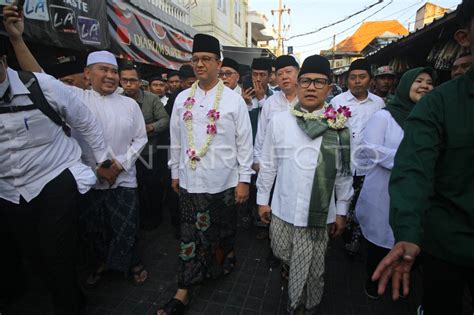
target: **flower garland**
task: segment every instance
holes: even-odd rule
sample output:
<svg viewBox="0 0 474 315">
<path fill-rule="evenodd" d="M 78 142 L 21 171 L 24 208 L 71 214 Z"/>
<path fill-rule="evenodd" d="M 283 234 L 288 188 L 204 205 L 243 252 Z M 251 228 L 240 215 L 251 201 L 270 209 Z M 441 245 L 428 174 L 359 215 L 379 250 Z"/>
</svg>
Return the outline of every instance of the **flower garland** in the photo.
<svg viewBox="0 0 474 315">
<path fill-rule="evenodd" d="M 345 124 L 350 116 L 351 118 L 351 113 L 350 109 L 346 106 L 339 107 L 336 111 L 333 106 L 325 103 L 323 107 L 324 111 L 321 115 L 314 112 L 308 113 L 310 112 L 303 112 L 298 110 L 293 107 L 289 110 L 294 116 L 303 118 L 305 120 L 324 120 L 328 123 L 329 128 L 337 130 L 345 128 Z"/>
<path fill-rule="evenodd" d="M 218 108 L 224 89 L 224 84 L 220 79 L 219 81 L 213 107 L 214 108 L 208 111 L 207 116 L 209 120 L 207 127 L 207 138 L 202 147 L 198 151 L 195 147 L 193 132 L 193 126 L 192 121 L 193 119 L 192 108 L 196 101 L 194 98 L 199 81 L 197 81 L 192 85 L 189 97 L 184 101 L 185 112 L 183 113 L 183 117 L 187 130 L 188 149 L 185 151 L 190 161 L 191 167 L 194 171 L 196 169 L 197 163 L 201 158 L 205 156 L 214 137 L 217 132 L 216 121 L 219 119 L 220 115 Z"/>
</svg>

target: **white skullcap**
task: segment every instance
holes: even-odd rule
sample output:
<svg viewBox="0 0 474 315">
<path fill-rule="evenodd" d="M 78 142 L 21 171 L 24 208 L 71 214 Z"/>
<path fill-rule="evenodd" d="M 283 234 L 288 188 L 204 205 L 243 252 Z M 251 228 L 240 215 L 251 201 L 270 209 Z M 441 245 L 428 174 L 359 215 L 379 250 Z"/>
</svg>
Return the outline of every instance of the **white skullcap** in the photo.
<svg viewBox="0 0 474 315">
<path fill-rule="evenodd" d="M 116 67 L 118 67 L 118 65 L 115 56 L 111 53 L 107 51 L 103 50 L 102 51 L 98 51 L 92 52 L 88 55 L 87 62 L 87 66 L 89 66 L 98 63 L 105 63 L 110 64 Z"/>
</svg>

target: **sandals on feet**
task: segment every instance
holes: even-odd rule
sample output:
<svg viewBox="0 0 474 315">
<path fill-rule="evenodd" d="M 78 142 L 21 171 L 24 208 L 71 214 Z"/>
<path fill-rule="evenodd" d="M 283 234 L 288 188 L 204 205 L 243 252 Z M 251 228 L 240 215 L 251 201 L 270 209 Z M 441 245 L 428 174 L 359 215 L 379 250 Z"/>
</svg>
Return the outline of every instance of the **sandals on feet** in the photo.
<svg viewBox="0 0 474 315">
<path fill-rule="evenodd" d="M 132 268 L 131 267 L 130 273 L 132 281 L 132 282 L 135 286 L 139 286 L 143 285 L 146 281 L 148 277 L 148 273 L 145 269 L 145 267 L 141 264 Z"/>
<path fill-rule="evenodd" d="M 228 256 L 226 257 L 222 266 L 223 270 L 223 275 L 227 275 L 231 273 L 233 270 L 236 263 L 236 259 L 235 255 L 230 257 Z"/>
<path fill-rule="evenodd" d="M 92 289 L 98 286 L 103 276 L 103 273 L 107 270 L 99 268 L 93 272 L 85 279 L 84 283 L 84 287 L 87 289 Z"/>
<path fill-rule="evenodd" d="M 158 314 L 175 315 L 179 315 L 183 314 L 185 309 L 187 305 L 186 305 L 181 301 L 180 300 L 173 297 L 156 313 Z"/>
</svg>

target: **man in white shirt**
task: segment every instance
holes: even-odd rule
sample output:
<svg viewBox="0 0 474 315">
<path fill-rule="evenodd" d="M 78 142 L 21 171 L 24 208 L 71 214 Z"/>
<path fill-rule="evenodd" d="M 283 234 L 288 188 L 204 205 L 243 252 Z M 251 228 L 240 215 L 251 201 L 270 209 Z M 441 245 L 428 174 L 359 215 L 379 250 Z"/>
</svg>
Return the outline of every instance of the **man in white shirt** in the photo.
<svg viewBox="0 0 474 315">
<path fill-rule="evenodd" d="M 351 133 L 351 157 L 352 171 L 354 178 L 354 189 L 355 193 L 349 211 L 347 219 L 347 229 L 344 235 L 345 244 L 345 248 L 348 255 L 353 258 L 359 256 L 360 248 L 361 232 L 354 213 L 355 206 L 362 186 L 364 177 L 367 172 L 367 163 L 361 155 L 363 134 L 366 124 L 375 112 L 383 108 L 385 104 L 383 99 L 369 92 L 369 88 L 371 79 L 371 73 L 370 64 L 364 59 L 358 59 L 351 63 L 349 70 L 348 82 L 349 90 L 335 97 L 330 101 L 336 110 L 342 106 L 347 106 L 350 110 L 353 116 L 348 120 L 347 125 Z"/>
<path fill-rule="evenodd" d="M 282 111 L 286 111 L 298 102 L 296 90 L 297 82 L 297 77 L 299 69 L 299 65 L 293 56 L 287 55 L 281 55 L 275 61 L 275 65 L 277 80 L 280 87 L 281 91 L 275 93 L 265 101 L 258 123 L 254 152 L 254 168 L 258 173 L 258 168 L 260 153 L 265 137 L 267 127 L 274 114 Z"/>
<path fill-rule="evenodd" d="M 158 314 L 181 314 L 188 301 L 188 291 L 191 286 L 199 283 L 210 277 L 214 278 L 222 274 L 230 273 L 235 263 L 234 248 L 236 228 L 236 204 L 244 203 L 248 198 L 250 180 L 252 173 L 252 140 L 250 122 L 245 104 L 242 97 L 225 86 L 217 77 L 221 65 L 219 40 L 203 33 L 194 36 L 192 63 L 198 81 L 190 88 L 180 93 L 176 99 L 170 123 L 171 145 L 171 157 L 169 163 L 172 173 L 172 186 L 175 191 L 179 191 L 181 218 L 181 236 L 179 260 L 178 289 L 174 297 L 164 305 Z"/>
<path fill-rule="evenodd" d="M 91 83 L 91 90 L 84 90 L 73 88 L 78 98 L 82 99 L 94 115 L 103 131 L 107 148 L 113 159 L 109 167 L 116 175 L 115 181 L 104 182 L 100 181 L 96 183 L 95 188 L 88 193 L 84 199 L 80 223 L 83 236 L 92 248 L 95 255 L 97 266 L 94 272 L 89 275 L 85 282 L 85 286 L 92 287 L 97 285 L 106 270 L 115 270 L 130 274 L 135 284 L 141 284 L 146 280 L 147 274 L 135 251 L 135 242 L 138 229 L 137 186 L 136 170 L 135 163 L 141 151 L 148 141 L 145 126 L 145 121 L 138 104 L 131 98 L 115 93 L 119 83 L 118 66 L 114 55 L 106 51 L 97 51 L 89 54 L 85 71 L 85 75 Z M 95 165 L 97 161 L 90 153 L 89 147 L 82 141 L 81 137 L 76 137 L 83 151 L 82 158 L 87 165 Z"/>
<path fill-rule="evenodd" d="M 240 78 L 239 69 L 239 64 L 234 60 L 230 58 L 224 58 L 221 67 L 219 71 L 218 76 L 223 82 L 225 86 L 226 86 L 240 95 L 242 94 L 241 87 L 237 84 Z"/>
<path fill-rule="evenodd" d="M 324 287 L 325 254 L 327 249 L 328 236 L 335 237 L 341 234 L 345 226 L 345 216 L 353 193 L 350 166 L 350 134 L 346 126 L 332 127 L 327 120 L 320 117 L 329 110 L 324 107 L 326 98 L 331 89 L 330 80 L 331 74 L 329 62 L 323 57 L 314 54 L 305 60 L 299 73 L 297 93 L 299 101 L 293 109 L 276 114 L 269 124 L 260 158 L 260 171 L 257 179 L 259 214 L 263 222 L 270 223 L 270 236 L 272 248 L 276 256 L 289 266 L 289 280 L 288 284 L 289 310 L 292 313 L 311 311 L 320 303 Z M 275 188 L 270 206 L 271 190 L 276 177 Z M 345 119 L 342 109 L 337 119 Z"/>
<path fill-rule="evenodd" d="M 77 131 L 88 145 L 99 166 L 106 160 L 107 153 L 102 131 L 93 115 L 81 100 L 62 83 L 50 76 L 40 73 L 17 72 L 7 67 L 6 60 L 1 53 L 0 66 L 0 161 L 0 246 L 3 250 L 4 257 L 1 268 L 1 292 L 3 297 L 4 285 L 11 291 L 22 282 L 23 276 L 26 272 L 21 268 L 23 261 L 27 261 L 37 274 L 41 274 L 51 295 L 55 314 L 79 314 L 84 298 L 77 283 L 75 268 L 77 249 L 77 206 L 79 195 L 87 192 L 96 182 L 96 176 L 91 168 L 80 162 L 81 150 L 77 142 L 66 134 L 64 122 Z M 13 15 L 4 15 L 4 25 L 16 54 L 21 65 L 31 66 L 36 70 L 41 70 L 22 39 L 23 21 L 15 16 L 17 10 L 10 6 L 6 6 Z M 112 180 L 113 175 L 110 171 L 100 168 L 96 175 L 105 180 Z M 5 267 L 16 258 L 16 265 Z M 25 55 L 29 61 L 22 62 Z M 25 73 L 28 78 L 25 82 Z"/>
</svg>

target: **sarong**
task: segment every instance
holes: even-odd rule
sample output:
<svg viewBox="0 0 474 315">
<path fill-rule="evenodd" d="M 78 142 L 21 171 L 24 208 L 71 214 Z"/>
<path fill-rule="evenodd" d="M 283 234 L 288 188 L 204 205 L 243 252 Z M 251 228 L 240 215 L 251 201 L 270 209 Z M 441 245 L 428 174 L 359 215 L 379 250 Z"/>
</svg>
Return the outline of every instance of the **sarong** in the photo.
<svg viewBox="0 0 474 315">
<path fill-rule="evenodd" d="M 80 232 L 82 239 L 86 241 L 92 250 L 98 263 L 105 263 L 108 269 L 119 271 L 128 272 L 130 268 L 140 263 L 135 252 L 135 247 L 138 225 L 137 189 L 133 188 L 117 187 L 118 188 L 105 190 L 92 190 L 86 194 L 80 204 Z"/>
<path fill-rule="evenodd" d="M 356 205 L 364 182 L 365 176 L 354 176 L 353 185 L 354 191 L 354 195 L 352 199 L 348 210 L 346 228 L 342 236 L 344 240 L 344 246 L 346 251 L 350 256 L 354 257 L 360 254 L 360 250 L 362 235 L 361 231 L 360 226 L 356 217 L 355 210 Z"/>
<path fill-rule="evenodd" d="M 188 288 L 209 278 L 215 279 L 223 273 L 222 263 L 225 256 L 234 249 L 236 229 L 236 223 L 237 213 L 235 205 L 234 187 L 216 194 L 197 194 L 189 193 L 180 187 L 181 237 L 179 254 L 178 283 L 179 288 Z"/>
<path fill-rule="evenodd" d="M 309 310 L 317 306 L 321 301 L 324 288 L 324 280 L 325 258 L 328 240 L 327 228 L 307 227 L 297 227 L 280 219 L 274 215 L 272 215 L 270 227 L 270 234 L 271 244 L 274 254 L 286 264 L 289 266 L 288 294 L 289 296 L 289 311 L 295 311 L 298 307 L 302 306 Z"/>
</svg>

